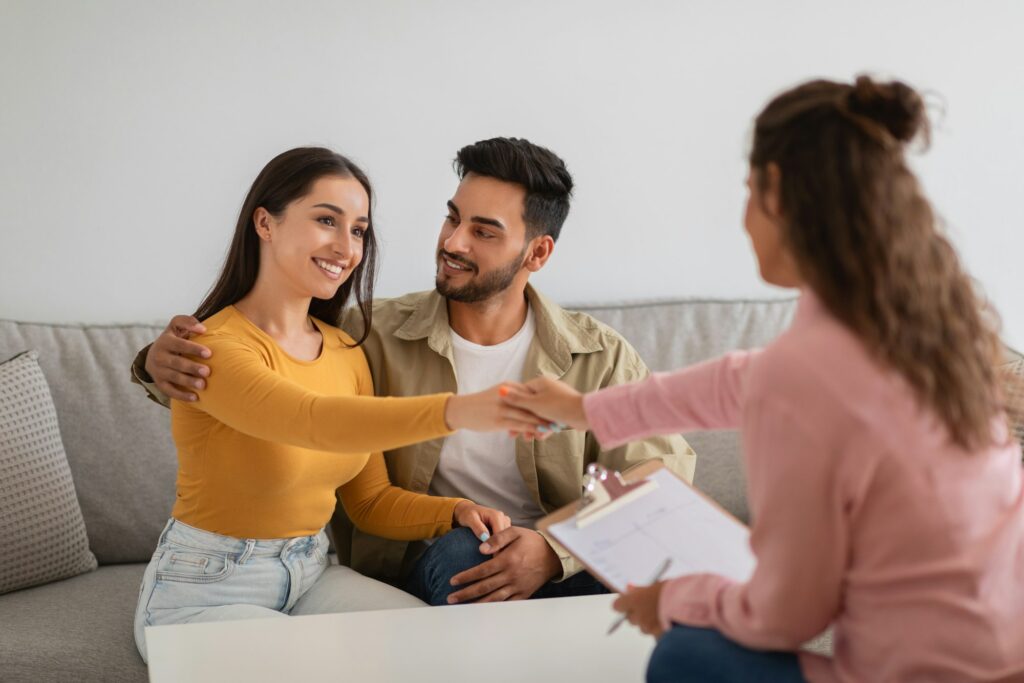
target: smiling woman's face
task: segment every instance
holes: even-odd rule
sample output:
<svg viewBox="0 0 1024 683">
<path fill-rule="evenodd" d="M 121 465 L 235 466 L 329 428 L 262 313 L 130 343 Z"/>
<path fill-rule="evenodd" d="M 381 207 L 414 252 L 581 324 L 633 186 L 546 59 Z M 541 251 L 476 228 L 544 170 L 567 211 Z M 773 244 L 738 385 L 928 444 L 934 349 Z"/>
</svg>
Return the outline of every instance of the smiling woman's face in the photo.
<svg viewBox="0 0 1024 683">
<path fill-rule="evenodd" d="M 290 203 L 280 215 L 274 216 L 261 208 L 256 210 L 254 217 L 255 228 L 261 240 L 260 278 L 271 278 L 275 286 L 284 287 L 296 295 L 325 299 L 332 298 L 362 260 L 364 239 L 369 226 L 369 201 L 367 193 L 357 179 L 349 177 L 328 176 L 317 179 L 306 195 Z"/>
</svg>

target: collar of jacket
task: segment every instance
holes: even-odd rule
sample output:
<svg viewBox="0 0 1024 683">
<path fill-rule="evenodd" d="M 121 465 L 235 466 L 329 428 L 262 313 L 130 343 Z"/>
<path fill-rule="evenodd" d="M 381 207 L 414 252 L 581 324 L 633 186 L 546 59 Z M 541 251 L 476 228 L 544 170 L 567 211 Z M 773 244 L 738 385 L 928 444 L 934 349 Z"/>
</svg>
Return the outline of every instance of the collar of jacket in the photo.
<svg viewBox="0 0 1024 683">
<path fill-rule="evenodd" d="M 598 352 L 604 348 L 597 328 L 592 325 L 582 326 L 581 315 L 568 312 L 535 290 L 531 285 L 527 284 L 525 292 L 535 317 L 536 329 L 536 339 L 539 343 L 538 356 L 536 360 L 537 370 L 547 375 L 561 378 L 571 366 L 573 354 Z M 435 290 L 428 293 L 422 303 L 394 333 L 395 337 L 410 341 L 427 339 L 428 346 L 440 355 L 451 358 L 451 340 L 446 299 Z"/>
</svg>

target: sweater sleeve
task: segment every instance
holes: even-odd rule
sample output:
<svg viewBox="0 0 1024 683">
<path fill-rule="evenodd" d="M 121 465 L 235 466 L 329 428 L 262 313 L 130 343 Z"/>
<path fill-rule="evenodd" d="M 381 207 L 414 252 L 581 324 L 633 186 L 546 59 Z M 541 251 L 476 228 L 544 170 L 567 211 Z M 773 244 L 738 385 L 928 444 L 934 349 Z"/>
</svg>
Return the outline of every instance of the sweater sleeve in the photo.
<svg viewBox="0 0 1024 683">
<path fill-rule="evenodd" d="M 361 531 L 388 539 L 409 541 L 440 536 L 452 529 L 453 516 L 456 505 L 465 499 L 434 496 L 413 492 L 393 485 L 390 480 L 382 453 L 377 452 L 370 455 L 368 462 L 357 476 L 338 489 L 338 498 L 352 523 Z M 358 370 L 360 395 L 372 397 L 374 393 L 373 384 L 368 367 L 364 362 Z"/>
<path fill-rule="evenodd" d="M 366 465 L 357 476 L 338 490 L 339 499 L 353 524 L 362 531 L 385 538 L 410 541 L 441 536 L 452 529 L 453 515 L 456 505 L 464 499 L 435 496 L 411 492 L 391 484 L 382 454 L 378 452 L 371 455 Z"/>
<path fill-rule="evenodd" d="M 379 398 L 371 396 L 327 396 L 312 392 L 274 372 L 256 349 L 226 335 L 208 334 L 200 339 L 214 353 L 208 362 L 212 371 L 206 389 L 198 394 L 198 401 L 190 404 L 233 429 L 257 438 L 317 450 L 360 453 L 396 448 L 450 434 L 444 418 L 445 405 L 450 394 L 437 394 L 406 398 Z"/>
<path fill-rule="evenodd" d="M 835 461 L 819 436 L 802 427 L 795 410 L 764 399 L 744 407 L 744 434 L 750 466 L 752 530 L 749 543 L 758 562 L 750 580 L 742 584 L 711 574 L 689 575 L 669 581 L 662 590 L 658 613 L 665 629 L 673 622 L 693 626 L 714 628 L 745 646 L 761 649 L 794 649 L 823 630 L 840 608 L 843 574 L 848 559 L 849 539 L 835 473 Z"/>
<path fill-rule="evenodd" d="M 584 409 L 593 432 L 604 448 L 613 448 L 627 442 L 654 435 L 676 433 L 689 430 L 734 428 L 739 425 L 744 374 L 757 351 L 732 352 L 718 359 L 704 362 L 670 373 L 655 373 L 643 381 L 611 387 L 584 396 Z"/>
</svg>

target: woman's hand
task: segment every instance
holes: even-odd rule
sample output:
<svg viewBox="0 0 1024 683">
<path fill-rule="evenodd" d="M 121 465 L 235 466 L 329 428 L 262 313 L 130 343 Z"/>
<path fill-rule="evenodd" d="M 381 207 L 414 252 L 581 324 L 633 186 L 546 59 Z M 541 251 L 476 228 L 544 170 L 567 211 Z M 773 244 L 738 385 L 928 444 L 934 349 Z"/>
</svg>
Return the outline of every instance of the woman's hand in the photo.
<svg viewBox="0 0 1024 683">
<path fill-rule="evenodd" d="M 544 377 L 540 377 L 521 385 L 508 385 L 504 400 L 508 405 L 546 418 L 545 423 L 557 423 L 586 432 L 589 426 L 583 406 L 583 394 L 563 382 Z"/>
<path fill-rule="evenodd" d="M 450 396 L 445 408 L 445 421 L 451 430 L 464 429 L 479 431 L 507 431 L 528 434 L 536 433 L 538 427 L 549 423 L 528 410 L 519 408 L 509 404 L 502 398 L 502 394 L 515 389 L 522 390 L 523 385 L 517 383 L 507 382 L 476 393 Z"/>
<path fill-rule="evenodd" d="M 493 535 L 511 526 L 511 521 L 509 517 L 499 510 L 478 505 L 469 501 L 461 501 L 456 506 L 453 513 L 453 526 L 461 526 L 470 528 L 476 537 L 485 542 Z"/>
<path fill-rule="evenodd" d="M 641 629 L 643 633 L 659 638 L 664 633 L 659 619 L 658 608 L 660 595 L 665 582 L 661 581 L 648 586 L 641 587 L 629 586 L 626 593 L 622 594 L 612 605 L 614 610 L 625 613 L 630 622 Z"/>
</svg>

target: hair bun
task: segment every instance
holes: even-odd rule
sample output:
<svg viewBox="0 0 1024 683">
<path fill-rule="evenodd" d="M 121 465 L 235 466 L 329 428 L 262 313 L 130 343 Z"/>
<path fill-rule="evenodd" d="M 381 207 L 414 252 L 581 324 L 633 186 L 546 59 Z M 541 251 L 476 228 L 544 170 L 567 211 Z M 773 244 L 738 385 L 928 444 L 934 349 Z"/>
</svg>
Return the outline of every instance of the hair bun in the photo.
<svg viewBox="0 0 1024 683">
<path fill-rule="evenodd" d="M 850 112 L 872 119 L 881 125 L 897 140 L 904 143 L 912 140 L 922 133 L 927 137 L 928 123 L 923 99 L 917 91 L 903 82 L 895 81 L 884 83 L 877 82 L 867 75 L 859 75 L 848 96 L 848 108 Z"/>
</svg>

